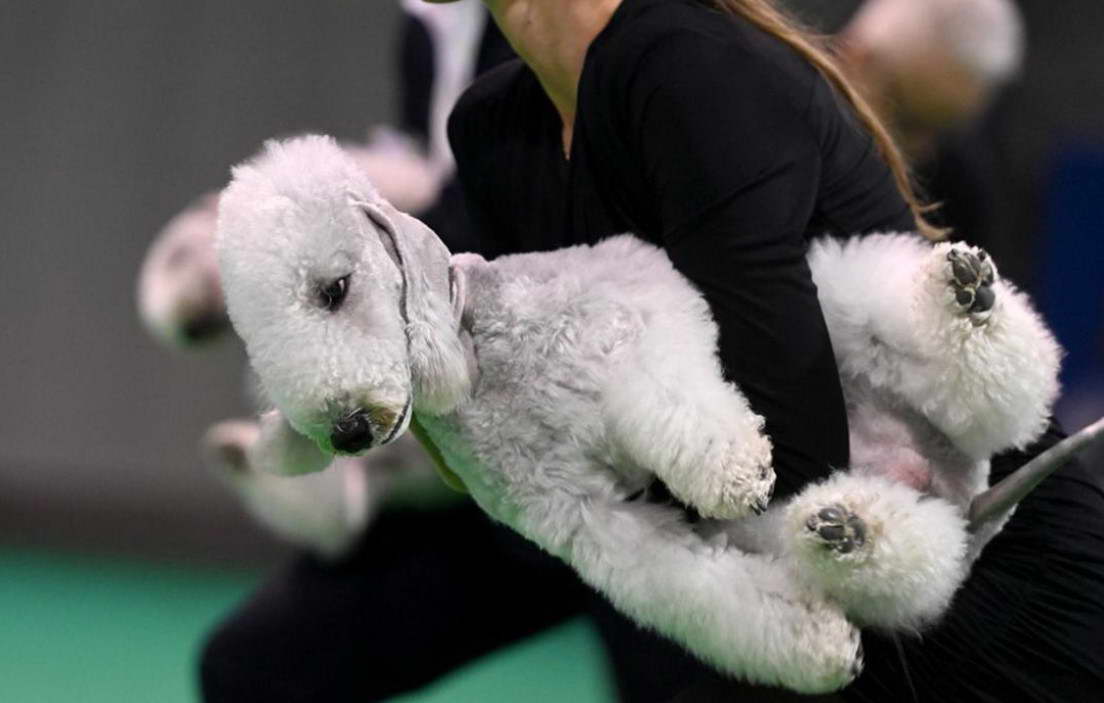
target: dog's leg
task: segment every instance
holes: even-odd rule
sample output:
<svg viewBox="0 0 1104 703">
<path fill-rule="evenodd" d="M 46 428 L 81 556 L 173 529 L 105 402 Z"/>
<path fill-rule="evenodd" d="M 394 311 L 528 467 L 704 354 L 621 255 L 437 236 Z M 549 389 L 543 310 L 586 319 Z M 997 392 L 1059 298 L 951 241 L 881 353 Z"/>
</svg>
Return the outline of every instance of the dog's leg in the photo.
<svg viewBox="0 0 1104 703">
<path fill-rule="evenodd" d="M 253 420 L 232 420 L 213 425 L 205 435 L 202 443 L 204 458 L 211 469 L 241 500 L 248 512 L 260 523 L 280 537 L 297 546 L 304 547 L 325 558 L 340 558 L 362 533 L 386 491 L 389 480 L 382 472 L 372 473 L 362 458 L 338 457 L 326 470 L 298 476 L 277 475 L 257 467 L 255 458 L 264 439 L 260 425 Z"/>
<path fill-rule="evenodd" d="M 735 387 L 723 380 L 716 358 L 707 354 L 710 348 L 681 350 L 678 355 L 664 354 L 665 346 L 643 345 L 608 386 L 604 394 L 603 414 L 608 438 L 631 462 L 659 476 L 677 498 L 696 508 L 705 517 L 730 519 L 765 510 L 774 485 L 770 442 L 762 432 L 763 422 Z"/>
<path fill-rule="evenodd" d="M 933 246 L 914 237 L 876 235 L 842 244 L 817 243 L 809 257 L 843 378 L 853 377 L 902 399 L 948 437 L 957 448 L 978 461 L 1002 449 L 1027 444 L 1043 429 L 1058 388 L 1057 377 L 1060 349 L 1026 296 L 999 277 L 991 259 L 982 251 L 964 244 L 943 243 Z"/>
<path fill-rule="evenodd" d="M 911 387 L 913 402 L 959 449 L 975 459 L 987 458 L 1001 449 L 1029 444 L 1045 427 L 1057 392 L 1061 349 L 1025 295 L 1000 278 L 986 252 L 960 244 L 942 244 L 928 256 L 917 284 L 917 332 L 930 335 L 936 374 L 927 392 Z"/>
<path fill-rule="evenodd" d="M 812 590 L 840 604 L 853 622 L 889 629 L 914 629 L 941 616 L 968 571 L 966 523 L 959 510 L 946 501 L 926 496 L 905 485 L 876 476 L 840 472 L 825 482 L 807 488 L 786 506 L 772 509 L 782 512 L 782 550 L 797 579 Z"/>
<path fill-rule="evenodd" d="M 259 435 L 249 448 L 249 461 L 251 466 L 261 471 L 283 476 L 293 476 L 318 472 L 327 468 L 334 459 L 333 455 L 321 451 L 315 442 L 293 428 L 279 410 L 271 410 L 260 415 L 258 427 Z"/>
<path fill-rule="evenodd" d="M 709 547 L 687 528 L 676 511 L 648 504 L 593 500 L 580 503 L 577 495 L 564 494 L 562 498 L 547 495 L 544 511 L 577 519 L 577 527 L 557 544 L 542 540 L 548 520 L 529 521 L 529 537 L 566 560 L 584 580 L 605 594 L 614 605 L 641 624 L 675 640 L 721 671 L 756 682 L 777 685 L 808 693 L 832 691 L 846 685 L 861 669 L 860 635 L 837 608 L 799 588 L 784 568 L 768 557 L 750 555 L 736 550 Z"/>
</svg>

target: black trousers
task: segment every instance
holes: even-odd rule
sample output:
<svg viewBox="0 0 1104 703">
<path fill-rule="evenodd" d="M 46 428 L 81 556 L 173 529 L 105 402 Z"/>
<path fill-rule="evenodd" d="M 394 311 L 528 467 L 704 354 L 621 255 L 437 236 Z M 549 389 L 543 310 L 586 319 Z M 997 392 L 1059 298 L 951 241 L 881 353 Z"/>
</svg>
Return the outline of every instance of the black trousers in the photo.
<svg viewBox="0 0 1104 703">
<path fill-rule="evenodd" d="M 582 613 L 591 613 L 606 643 L 622 700 L 667 702 L 688 681 L 712 676 L 707 669 L 675 645 L 641 629 L 616 612 L 600 596 L 581 583 L 567 567 L 501 526 L 495 525 L 471 504 L 443 510 L 390 512 L 381 517 L 346 561 L 331 565 L 304 555 L 271 577 L 209 636 L 200 658 L 201 689 L 206 703 L 269 703 L 365 701 L 380 700 L 421 687 L 462 664 Z"/>
</svg>

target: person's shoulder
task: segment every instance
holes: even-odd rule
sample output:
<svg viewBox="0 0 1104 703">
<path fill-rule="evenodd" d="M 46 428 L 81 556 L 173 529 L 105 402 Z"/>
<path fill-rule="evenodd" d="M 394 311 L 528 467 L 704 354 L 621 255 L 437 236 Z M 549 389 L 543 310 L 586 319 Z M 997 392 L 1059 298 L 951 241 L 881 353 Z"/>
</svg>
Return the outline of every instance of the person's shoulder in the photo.
<svg viewBox="0 0 1104 703">
<path fill-rule="evenodd" d="M 611 34 L 635 37 L 644 45 L 666 40 L 695 37 L 711 41 L 738 41 L 740 27 L 738 18 L 734 24 L 734 15 L 723 12 L 697 0 L 625 0 L 625 4 Z"/>
<path fill-rule="evenodd" d="M 457 103 L 457 107 L 468 105 L 481 105 L 492 104 L 508 99 L 511 94 L 516 92 L 518 85 L 522 82 L 527 69 L 520 59 L 514 58 L 502 62 L 478 76 L 463 93 Z"/>
<path fill-rule="evenodd" d="M 625 12 L 599 47 L 598 62 L 608 66 L 601 72 L 614 81 L 630 81 L 640 84 L 684 80 L 695 75 L 722 77 L 727 80 L 748 82 L 754 84 L 765 82 L 793 86 L 808 86 L 816 70 L 790 46 L 741 17 L 718 10 L 697 0 L 626 0 Z"/>
<path fill-rule="evenodd" d="M 498 112 L 524 98 L 525 89 L 529 72 L 526 66 L 520 60 L 515 58 L 504 62 L 482 74 L 463 92 L 453 108 L 449 120 L 450 133 L 455 129 L 461 129 L 466 126 L 484 124 Z"/>
</svg>

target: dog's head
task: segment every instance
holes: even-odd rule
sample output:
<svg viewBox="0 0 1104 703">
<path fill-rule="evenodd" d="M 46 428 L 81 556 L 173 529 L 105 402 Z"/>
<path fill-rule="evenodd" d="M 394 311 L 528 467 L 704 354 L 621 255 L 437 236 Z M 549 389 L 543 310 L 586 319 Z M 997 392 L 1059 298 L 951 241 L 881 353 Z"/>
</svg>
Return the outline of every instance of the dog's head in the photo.
<svg viewBox="0 0 1104 703">
<path fill-rule="evenodd" d="M 435 415 L 450 411 L 469 391 L 470 383 L 465 356 L 457 332 L 459 317 L 453 306 L 454 292 L 447 249 L 423 223 L 396 210 L 381 198 L 352 160 L 329 137 L 307 136 L 283 142 L 269 142 L 258 157 L 234 169 L 233 178 L 220 200 L 217 244 L 220 271 L 230 317 L 270 398 L 297 430 L 314 439 L 323 450 L 353 454 L 391 441 L 405 429 L 414 409 Z"/>
</svg>

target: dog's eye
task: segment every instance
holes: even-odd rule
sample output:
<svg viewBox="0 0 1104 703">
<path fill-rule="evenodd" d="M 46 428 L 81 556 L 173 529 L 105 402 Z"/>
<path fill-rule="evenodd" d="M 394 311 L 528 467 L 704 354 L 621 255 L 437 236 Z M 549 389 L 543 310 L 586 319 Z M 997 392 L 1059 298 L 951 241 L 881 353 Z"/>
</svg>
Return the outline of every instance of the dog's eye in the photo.
<svg viewBox="0 0 1104 703">
<path fill-rule="evenodd" d="M 350 276 L 346 275 L 319 288 L 320 305 L 328 311 L 336 311 L 340 306 L 346 295 L 349 283 Z"/>
</svg>

